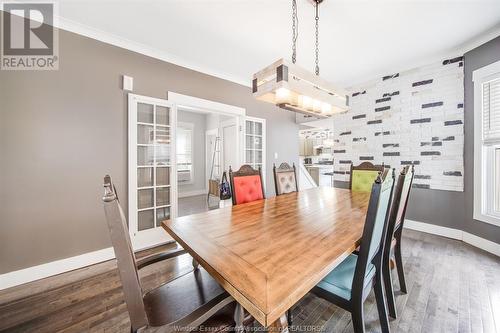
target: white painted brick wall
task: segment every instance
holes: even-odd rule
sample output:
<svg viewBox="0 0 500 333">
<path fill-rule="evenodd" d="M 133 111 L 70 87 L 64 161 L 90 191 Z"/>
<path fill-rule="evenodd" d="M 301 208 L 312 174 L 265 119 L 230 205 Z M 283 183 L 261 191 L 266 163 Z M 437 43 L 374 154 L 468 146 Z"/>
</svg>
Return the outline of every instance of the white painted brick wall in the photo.
<svg viewBox="0 0 500 333">
<path fill-rule="evenodd" d="M 334 116 L 334 138 L 336 142 L 335 150 L 345 150 L 345 153 L 334 153 L 334 160 L 335 171 L 343 171 L 347 173 L 334 175 L 334 180 L 349 181 L 350 164 L 341 164 L 340 161 L 351 161 L 356 165 L 362 163 L 361 156 L 373 157 L 372 163 L 389 165 L 399 170 L 403 167 L 403 161 L 417 161 L 414 184 L 418 187 L 452 191 L 463 191 L 463 178 L 464 110 L 463 61 L 461 57 L 460 57 L 399 73 L 399 77 L 383 80 L 382 78 L 351 88 L 351 110 L 344 114 Z M 411 120 L 430 118 L 430 122 L 412 124 Z M 390 94 L 400 92 L 386 101 L 375 102 L 384 98 L 384 94 Z M 438 102 L 443 104 L 432 107 L 422 108 L 425 104 Z M 432 79 L 432 83 L 415 86 L 412 84 Z M 399 156 L 384 156 L 384 153 L 399 153 Z M 376 108 L 391 107 L 387 110 L 375 112 Z M 367 124 L 367 122 L 381 120 L 379 124 Z M 385 144 L 398 144 L 398 147 L 382 146 Z M 352 118 L 363 114 L 365 118 Z M 352 132 L 346 135 L 339 135 L 345 132 Z M 427 153 L 440 155 L 425 155 Z M 454 124 L 445 122 L 459 122 Z"/>
</svg>

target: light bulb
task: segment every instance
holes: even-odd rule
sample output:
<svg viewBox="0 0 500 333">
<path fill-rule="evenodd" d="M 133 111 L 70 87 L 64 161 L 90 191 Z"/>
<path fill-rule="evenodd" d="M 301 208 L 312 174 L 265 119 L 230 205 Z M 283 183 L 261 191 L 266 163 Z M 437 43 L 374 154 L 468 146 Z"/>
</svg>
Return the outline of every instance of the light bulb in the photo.
<svg viewBox="0 0 500 333">
<path fill-rule="evenodd" d="M 313 101 L 313 99 L 307 96 L 303 95 L 302 98 L 302 107 L 306 109 L 312 109 Z"/>
<path fill-rule="evenodd" d="M 321 112 L 326 114 L 331 113 L 332 109 L 332 108 L 331 104 L 327 103 L 322 103 L 321 110 Z"/>
<path fill-rule="evenodd" d="M 313 102 L 313 111 L 317 112 L 321 112 L 322 106 L 322 102 L 318 100 L 314 99 Z"/>
<path fill-rule="evenodd" d="M 290 91 L 287 89 L 282 87 L 276 90 L 276 104 L 280 104 L 287 103 L 290 95 Z"/>
</svg>

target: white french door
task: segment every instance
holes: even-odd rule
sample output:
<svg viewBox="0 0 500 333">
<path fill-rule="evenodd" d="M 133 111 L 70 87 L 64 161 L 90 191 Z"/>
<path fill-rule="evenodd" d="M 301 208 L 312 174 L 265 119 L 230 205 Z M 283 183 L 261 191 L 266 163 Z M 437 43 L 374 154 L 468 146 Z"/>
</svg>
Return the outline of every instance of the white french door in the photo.
<svg viewBox="0 0 500 333">
<path fill-rule="evenodd" d="M 245 132 L 244 161 L 255 169 L 261 168 L 265 186 L 266 172 L 266 120 L 262 118 L 252 117 L 247 116 L 245 119 Z"/>
<path fill-rule="evenodd" d="M 177 211 L 176 137 L 177 113 L 175 105 L 166 100 L 132 94 L 129 94 L 128 118 L 129 130 L 129 139 L 128 147 L 129 159 L 128 181 L 129 179 L 128 211 L 129 231 L 131 236 L 133 248 L 138 249 L 150 247 L 167 241 L 171 239 L 161 226 L 161 222 L 167 219 L 176 217 Z"/>
</svg>

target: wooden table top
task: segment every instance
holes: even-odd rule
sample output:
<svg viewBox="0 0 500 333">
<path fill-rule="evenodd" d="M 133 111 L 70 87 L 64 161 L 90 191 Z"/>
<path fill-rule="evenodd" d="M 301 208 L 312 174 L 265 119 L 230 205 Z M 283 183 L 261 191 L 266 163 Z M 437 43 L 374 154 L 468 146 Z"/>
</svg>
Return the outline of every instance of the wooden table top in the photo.
<svg viewBox="0 0 500 333">
<path fill-rule="evenodd" d="M 277 320 L 359 245 L 366 215 L 370 193 L 352 193 L 348 190 L 324 187 L 320 187 L 244 204 L 164 221 L 161 226 L 177 241 L 257 320 L 266 327 Z"/>
</svg>

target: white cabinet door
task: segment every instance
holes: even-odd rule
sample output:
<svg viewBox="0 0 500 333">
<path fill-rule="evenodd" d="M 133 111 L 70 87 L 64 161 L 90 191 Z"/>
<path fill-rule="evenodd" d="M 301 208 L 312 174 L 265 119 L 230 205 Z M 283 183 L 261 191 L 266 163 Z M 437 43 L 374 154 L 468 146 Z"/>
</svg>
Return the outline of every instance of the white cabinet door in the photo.
<svg viewBox="0 0 500 333">
<path fill-rule="evenodd" d="M 134 249 L 145 248 L 159 244 L 171 239 L 161 227 L 161 222 L 165 220 L 176 216 L 177 181 L 175 145 L 176 115 L 175 105 L 165 100 L 131 94 L 129 94 L 129 187 L 129 209 L 128 213 L 129 229 Z"/>
</svg>

